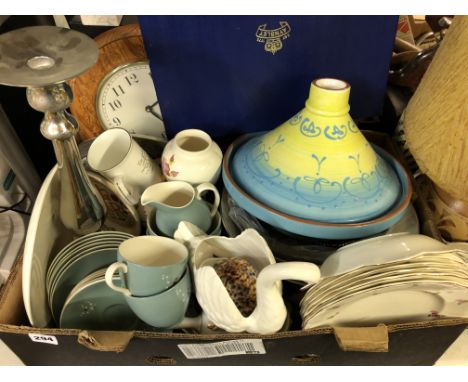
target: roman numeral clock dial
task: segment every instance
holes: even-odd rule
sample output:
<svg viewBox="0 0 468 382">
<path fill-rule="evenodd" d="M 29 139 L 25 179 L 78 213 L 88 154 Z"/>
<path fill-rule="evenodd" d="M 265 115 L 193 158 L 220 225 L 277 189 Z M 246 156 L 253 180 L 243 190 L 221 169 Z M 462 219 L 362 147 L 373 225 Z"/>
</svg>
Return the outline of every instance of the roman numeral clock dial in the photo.
<svg viewBox="0 0 468 382">
<path fill-rule="evenodd" d="M 98 88 L 96 96 L 96 110 L 98 119 L 104 130 L 118 127 L 124 129 L 137 137 L 158 138 L 166 139 L 165 129 L 153 81 L 151 75 L 149 65 L 147 61 L 141 61 L 122 65 L 116 68 L 103 78 Z"/>
</svg>

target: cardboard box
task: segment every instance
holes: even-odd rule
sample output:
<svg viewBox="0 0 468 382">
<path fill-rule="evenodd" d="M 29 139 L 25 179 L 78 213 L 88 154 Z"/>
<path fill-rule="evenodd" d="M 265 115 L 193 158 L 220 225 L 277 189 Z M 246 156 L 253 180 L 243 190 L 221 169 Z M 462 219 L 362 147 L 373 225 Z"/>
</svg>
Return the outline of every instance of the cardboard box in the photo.
<svg viewBox="0 0 468 382">
<path fill-rule="evenodd" d="M 468 324 L 468 319 L 441 319 L 429 322 L 415 322 L 368 328 L 325 328 L 306 330 L 292 330 L 264 336 L 241 333 L 206 334 L 164 333 L 142 331 L 128 332 L 92 331 L 48 328 L 41 329 L 29 326 L 24 307 L 22 296 L 22 259 L 18 258 L 9 278 L 0 291 L 0 338 L 26 365 L 329 365 L 432 365 L 458 337 Z M 396 147 L 384 133 L 366 133 L 370 140 L 382 146 L 399 157 Z M 424 228 L 427 212 L 416 188 L 415 204 Z M 210 357 L 239 349 L 247 350 L 246 354 Z M 429 223 L 425 233 L 431 236 L 437 233 Z M 178 345 L 193 345 L 186 348 L 185 354 Z M 188 358 L 191 354 L 202 356 L 202 358 Z"/>
<path fill-rule="evenodd" d="M 423 323 L 412 323 L 364 328 L 353 328 L 340 332 L 339 328 L 329 328 L 283 332 L 272 335 L 262 336 L 247 334 L 231 334 L 203 335 L 145 332 L 112 332 L 59 329 L 41 329 L 28 326 L 23 304 L 21 290 L 21 260 L 20 258 L 0 294 L 0 337 L 26 365 L 241 365 L 421 365 L 432 365 L 462 332 L 468 323 L 468 319 L 446 319 Z M 235 355 L 212 358 L 188 359 L 179 348 L 179 344 L 210 344 L 234 340 L 255 340 L 262 343 L 265 349 L 265 354 L 255 354 Z M 207 351 L 198 349 L 196 352 Z"/>
</svg>

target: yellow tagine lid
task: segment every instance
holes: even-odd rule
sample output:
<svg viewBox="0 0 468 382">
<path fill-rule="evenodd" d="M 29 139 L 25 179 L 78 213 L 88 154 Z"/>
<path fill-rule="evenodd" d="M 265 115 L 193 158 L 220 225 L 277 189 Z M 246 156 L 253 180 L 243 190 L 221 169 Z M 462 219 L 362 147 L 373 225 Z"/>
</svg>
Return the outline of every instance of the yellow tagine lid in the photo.
<svg viewBox="0 0 468 382">
<path fill-rule="evenodd" d="M 293 216 L 325 222 L 342 223 L 365 221 L 383 214 L 393 206 L 399 195 L 401 187 L 397 176 L 385 161 L 378 155 L 348 114 L 349 110 L 350 85 L 340 79 L 322 78 L 312 81 L 309 97 L 303 109 L 283 124 L 271 131 L 254 137 L 240 147 L 233 159 L 233 175 L 244 190 L 252 196 L 270 207 Z"/>
</svg>

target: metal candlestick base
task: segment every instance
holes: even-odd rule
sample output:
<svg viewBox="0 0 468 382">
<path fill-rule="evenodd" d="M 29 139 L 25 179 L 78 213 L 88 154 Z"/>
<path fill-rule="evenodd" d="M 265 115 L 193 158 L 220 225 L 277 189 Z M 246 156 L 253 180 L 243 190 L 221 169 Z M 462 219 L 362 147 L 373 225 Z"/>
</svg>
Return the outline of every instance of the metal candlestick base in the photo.
<svg viewBox="0 0 468 382">
<path fill-rule="evenodd" d="M 66 110 L 70 105 L 73 98 L 71 89 L 65 81 L 75 77 L 87 70 L 98 60 L 98 49 L 94 40 L 79 32 L 63 28 L 48 26 L 38 26 L 19 29 L 0 35 L 0 84 L 12 86 L 27 87 L 27 98 L 31 107 L 45 114 L 40 127 L 43 136 L 52 141 L 59 168 L 61 188 L 60 197 L 60 216 L 64 226 L 81 235 L 99 230 L 104 220 L 105 206 L 100 195 L 91 182 L 82 163 L 75 138 L 79 129 L 76 121 Z"/>
</svg>

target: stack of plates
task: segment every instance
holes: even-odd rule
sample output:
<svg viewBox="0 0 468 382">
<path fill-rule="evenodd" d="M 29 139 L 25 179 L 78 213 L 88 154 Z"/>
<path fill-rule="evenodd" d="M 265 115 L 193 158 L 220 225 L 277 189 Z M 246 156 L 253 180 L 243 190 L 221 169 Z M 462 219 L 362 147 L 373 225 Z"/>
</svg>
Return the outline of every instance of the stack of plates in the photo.
<svg viewBox="0 0 468 382">
<path fill-rule="evenodd" d="M 134 236 L 123 232 L 101 231 L 83 236 L 70 243 L 58 253 L 49 266 L 46 277 L 46 288 L 49 306 L 53 317 L 56 323 L 58 323 L 65 303 L 70 293 L 80 282 L 87 281 L 87 276 L 100 269 L 106 267 L 117 260 L 117 250 L 121 242 Z"/>
<path fill-rule="evenodd" d="M 465 247 L 454 244 L 446 245 L 422 235 L 413 235 L 401 234 L 367 240 L 342 248 L 326 260 L 322 267 L 324 277 L 320 282 L 308 289 L 301 303 L 302 329 L 307 329 L 328 326 L 363 326 L 415 321 L 425 321 L 448 317 L 468 317 L 468 252 Z"/>
</svg>

